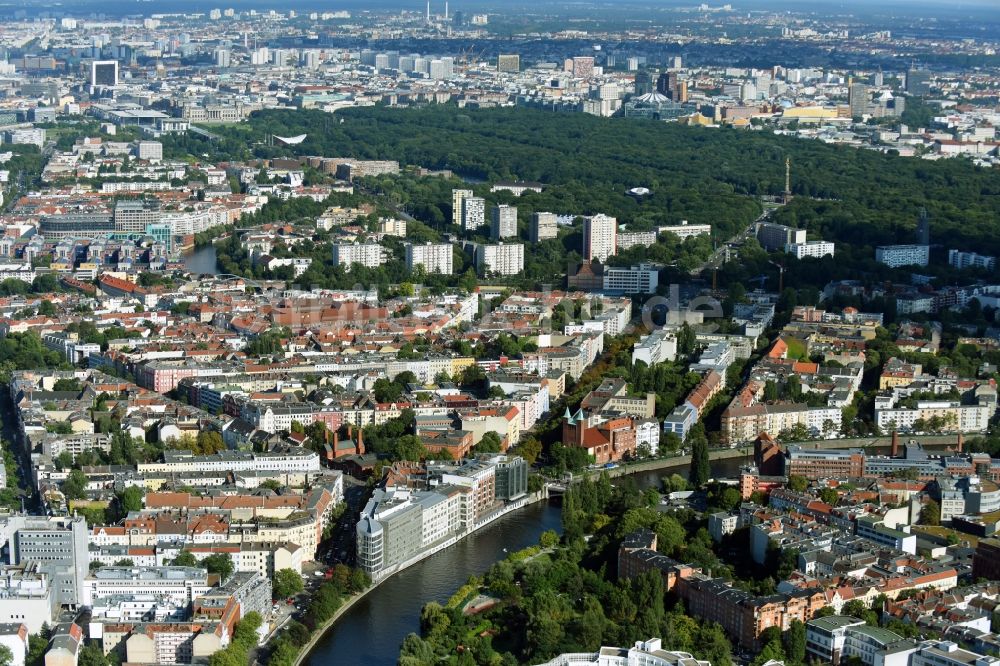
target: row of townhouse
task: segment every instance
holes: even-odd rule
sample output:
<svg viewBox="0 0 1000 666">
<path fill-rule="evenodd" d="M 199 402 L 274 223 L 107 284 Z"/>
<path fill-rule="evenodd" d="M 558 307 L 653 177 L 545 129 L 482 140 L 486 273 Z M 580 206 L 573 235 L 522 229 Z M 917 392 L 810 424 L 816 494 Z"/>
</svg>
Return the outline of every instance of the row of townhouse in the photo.
<svg viewBox="0 0 1000 666">
<path fill-rule="evenodd" d="M 137 567 L 168 567 L 183 549 L 192 553 L 199 561 L 212 555 L 219 554 L 229 555 L 236 572 L 255 572 L 266 578 L 272 578 L 277 571 L 287 568 L 302 574 L 302 549 L 295 543 L 246 542 L 238 543 L 218 542 L 193 544 L 182 541 L 157 543 L 149 546 L 139 545 L 122 545 L 118 543 L 102 543 L 119 539 L 108 534 L 107 528 L 99 526 L 92 529 L 94 541 L 88 548 L 90 562 L 99 562 L 103 566 L 113 566 L 124 560 L 129 560 Z"/>
<path fill-rule="evenodd" d="M 802 425 L 811 437 L 823 437 L 841 430 L 842 412 L 839 407 L 811 407 L 804 403 L 780 403 L 772 404 L 756 402 L 746 407 L 731 403 L 722 414 L 721 421 L 722 441 L 731 446 L 754 440 L 761 432 L 774 435 Z"/>
<path fill-rule="evenodd" d="M 241 452 L 229 451 L 206 455 L 198 455 L 186 450 L 164 450 L 162 461 L 137 464 L 138 473 L 162 473 L 215 470 L 232 472 L 251 471 L 262 471 L 315 473 L 320 471 L 320 457 L 315 451 L 293 447 L 288 449 L 263 452 Z"/>
<path fill-rule="evenodd" d="M 688 395 L 683 403 L 674 408 L 664 419 L 662 427 L 664 433 L 674 433 L 683 441 L 700 419 L 705 408 L 712 399 L 724 388 L 725 376 L 714 370 L 708 370 L 699 383 Z"/>
<path fill-rule="evenodd" d="M 627 536 L 619 548 L 618 569 L 620 576 L 631 577 L 647 571 L 656 571 L 663 576 L 665 587 L 684 601 L 688 614 L 700 620 L 718 623 L 735 642 L 747 649 L 760 649 L 762 633 L 774 626 L 783 632 L 789 629 L 793 621 L 808 623 L 818 611 L 830 605 L 830 590 L 820 583 L 801 586 L 781 586 L 786 591 L 760 597 L 733 587 L 730 581 L 710 578 L 689 565 L 679 563 L 656 552 L 656 535 L 647 529 Z M 881 592 L 893 600 L 905 590 L 926 588 L 949 589 L 957 585 L 957 571 L 949 568 L 915 568 L 903 564 L 896 570 L 886 570 L 861 582 L 864 589 L 872 591 L 868 598 L 873 599 Z"/>
<path fill-rule="evenodd" d="M 138 512 L 126 518 L 122 525 L 93 526 L 90 536 L 91 543 L 98 547 L 115 546 L 151 548 L 180 544 L 185 548 L 203 546 L 230 547 L 245 544 L 269 544 L 284 543 L 293 544 L 300 549 L 302 562 L 313 562 L 325 525 L 321 518 L 313 511 L 287 511 L 284 516 L 249 515 L 232 512 L 222 512 L 209 518 L 206 514 L 184 518 L 162 512 Z"/>
<path fill-rule="evenodd" d="M 539 336 L 539 351 L 523 354 L 521 365 L 524 370 L 544 376 L 553 371 L 563 371 L 576 381 L 588 367 L 593 364 L 604 348 L 604 332 L 587 332 L 575 336 L 547 335 Z"/>
<path fill-rule="evenodd" d="M 398 359 L 395 355 L 381 354 L 357 354 L 346 356 L 322 354 L 307 354 L 276 366 L 249 366 L 239 363 L 222 361 L 210 363 L 194 361 L 190 359 L 154 360 L 131 364 L 123 369 L 134 372 L 138 386 L 162 393 L 175 389 L 184 379 L 193 378 L 226 383 L 245 383 L 245 375 L 269 378 L 272 382 L 296 376 L 322 374 L 353 375 L 378 373 L 391 379 L 404 372 L 412 372 L 420 382 L 430 382 L 442 372 L 455 377 L 476 360 L 471 357 L 457 356 L 444 356 L 419 359 Z M 594 351 L 588 347 L 595 357 L 601 350 Z"/>
</svg>

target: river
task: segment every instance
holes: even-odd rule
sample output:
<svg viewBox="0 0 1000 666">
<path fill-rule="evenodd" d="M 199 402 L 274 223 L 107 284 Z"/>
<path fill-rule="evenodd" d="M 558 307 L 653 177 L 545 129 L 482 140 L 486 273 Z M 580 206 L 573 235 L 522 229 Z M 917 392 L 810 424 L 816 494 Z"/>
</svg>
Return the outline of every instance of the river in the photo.
<svg viewBox="0 0 1000 666">
<path fill-rule="evenodd" d="M 204 246 L 196 247 L 192 252 L 184 257 L 184 265 L 187 271 L 197 274 L 217 275 L 218 271 L 216 263 L 216 248 L 212 245 L 206 245 Z"/>
<path fill-rule="evenodd" d="M 689 463 L 675 466 L 635 473 L 615 478 L 613 482 L 616 486 L 633 479 L 640 489 L 660 487 L 662 478 L 676 473 L 687 480 L 690 469 Z M 740 467 L 747 464 L 748 460 L 744 457 L 715 460 L 711 461 L 711 473 L 713 478 L 738 478 Z"/>
<path fill-rule="evenodd" d="M 561 531 L 560 509 L 555 505 L 537 503 L 511 514 L 449 548 L 388 579 L 345 613 L 316 646 L 304 662 L 307 666 L 392 665 L 396 663 L 401 643 L 407 634 L 419 631 L 419 615 L 424 604 L 430 601 L 444 602 L 471 576 L 483 573 L 507 552 L 535 544 L 543 531 L 550 529 Z M 686 478 L 690 467 L 683 464 L 615 478 L 616 485 L 632 478 L 640 488 L 660 487 L 660 478 L 676 473 Z M 735 478 L 748 459 L 740 457 L 711 461 L 711 471 L 714 478 Z M 878 447 L 870 450 L 882 454 L 888 453 L 888 447 Z M 933 445 L 925 448 L 936 454 L 941 446 Z"/>
<path fill-rule="evenodd" d="M 554 505 L 538 503 L 513 513 L 445 550 L 388 579 L 345 613 L 316 646 L 305 662 L 308 666 L 391 665 L 396 663 L 401 643 L 407 634 L 419 631 L 419 615 L 424 604 L 430 601 L 444 602 L 472 575 L 481 574 L 508 552 L 537 543 L 541 532 L 550 529 L 561 531 L 560 509 Z M 661 477 L 676 472 L 686 477 L 689 468 L 684 465 L 636 474 L 614 480 L 617 484 L 628 478 L 634 479 L 641 488 L 658 487 Z M 744 459 L 712 461 L 712 474 L 718 477 L 735 477 Z"/>
<path fill-rule="evenodd" d="M 562 532 L 559 506 L 541 502 L 526 507 L 502 518 L 451 547 L 416 564 L 384 581 L 343 615 L 316 646 L 304 663 L 310 666 L 391 665 L 396 663 L 401 643 L 407 634 L 419 631 L 419 616 L 423 605 L 430 601 L 445 602 L 470 576 L 484 573 L 496 561 L 505 557 L 505 551 L 511 552 L 537 543 L 541 532 L 551 529 Z"/>
</svg>

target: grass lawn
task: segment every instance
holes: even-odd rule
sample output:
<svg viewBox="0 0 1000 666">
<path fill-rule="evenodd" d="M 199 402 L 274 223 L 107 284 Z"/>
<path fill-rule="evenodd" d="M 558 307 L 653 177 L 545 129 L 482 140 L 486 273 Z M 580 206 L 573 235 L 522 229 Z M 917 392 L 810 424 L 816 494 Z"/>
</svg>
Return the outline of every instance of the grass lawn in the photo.
<svg viewBox="0 0 1000 666">
<path fill-rule="evenodd" d="M 788 337 L 787 338 L 783 338 L 788 348 L 787 358 L 796 360 L 808 359 L 806 347 L 806 343 L 796 338 Z"/>
<path fill-rule="evenodd" d="M 924 534 L 942 538 L 946 538 L 950 535 L 957 537 L 959 543 L 968 542 L 969 547 L 975 548 L 978 544 L 978 537 L 951 529 L 943 526 L 931 526 L 921 525 L 913 527 L 913 531 L 917 534 Z"/>
</svg>

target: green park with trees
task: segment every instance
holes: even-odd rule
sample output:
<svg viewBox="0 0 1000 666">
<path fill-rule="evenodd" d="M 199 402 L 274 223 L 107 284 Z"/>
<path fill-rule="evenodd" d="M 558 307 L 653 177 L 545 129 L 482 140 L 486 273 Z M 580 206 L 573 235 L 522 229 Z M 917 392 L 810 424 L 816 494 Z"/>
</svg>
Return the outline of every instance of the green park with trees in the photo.
<svg viewBox="0 0 1000 666">
<path fill-rule="evenodd" d="M 532 210 L 555 210 L 575 214 L 606 213 L 633 224 L 710 223 L 719 237 L 733 236 L 760 212 L 752 197 L 783 192 L 785 158 L 792 161 L 794 204 L 784 210 L 780 220 L 836 240 L 853 243 L 857 250 L 896 240 L 899 233 L 912 233 L 920 209 L 927 209 L 937 231 L 956 242 L 997 254 L 1000 244 L 991 227 L 1000 207 L 995 195 L 1000 189 L 1000 176 L 961 160 L 925 161 L 760 132 L 596 118 L 585 114 L 556 114 L 527 109 L 464 110 L 448 104 L 407 109 L 376 107 L 338 111 L 339 123 L 322 111 L 263 111 L 253 114 L 247 123 L 218 129 L 223 136 L 215 143 L 195 136 L 177 137 L 164 148 L 182 154 L 218 153 L 226 159 L 296 155 L 353 156 L 362 159 L 389 159 L 433 169 L 444 169 L 483 181 L 512 180 L 538 181 L 549 187 L 540 194 L 528 193 L 517 200 Z M 291 147 L 265 146 L 258 138 L 272 132 L 287 135 L 308 134 L 304 143 Z M 450 196 L 437 198 L 441 216 L 430 210 L 424 221 L 432 226 L 450 219 Z M 640 201 L 626 194 L 626 189 L 641 185 L 653 193 Z M 398 197 L 413 196 L 404 189 L 391 191 Z M 421 205 L 426 202 L 404 200 L 399 203 Z"/>
</svg>

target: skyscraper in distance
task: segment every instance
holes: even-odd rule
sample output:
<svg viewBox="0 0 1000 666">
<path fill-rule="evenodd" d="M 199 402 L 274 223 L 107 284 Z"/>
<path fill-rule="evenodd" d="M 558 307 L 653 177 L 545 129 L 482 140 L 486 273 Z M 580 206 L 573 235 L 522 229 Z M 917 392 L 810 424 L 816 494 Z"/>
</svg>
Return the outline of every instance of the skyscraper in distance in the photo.
<svg viewBox="0 0 1000 666">
<path fill-rule="evenodd" d="M 530 238 L 531 242 L 536 243 L 547 239 L 556 238 L 558 234 L 557 227 L 557 217 L 554 213 L 548 212 L 535 212 L 532 216 L 530 231 Z"/>
<path fill-rule="evenodd" d="M 908 95 L 919 97 L 923 97 L 930 94 L 930 74 L 928 70 L 909 69 L 906 74 L 906 91 Z"/>
<path fill-rule="evenodd" d="M 661 73 L 657 80 L 657 92 L 669 97 L 672 101 L 680 103 L 688 101 L 688 92 L 687 81 L 680 78 L 679 73 L 675 71 Z"/>
<path fill-rule="evenodd" d="M 657 89 L 659 74 L 658 70 L 654 69 L 645 69 L 637 73 L 635 77 L 635 95 L 640 96 L 652 92 Z"/>
<path fill-rule="evenodd" d="M 568 61 L 569 66 L 569 70 L 574 78 L 590 78 L 594 73 L 595 60 L 593 56 L 577 56 Z"/>
<path fill-rule="evenodd" d="M 108 61 L 93 61 L 91 68 L 91 86 L 100 86 L 113 87 L 118 85 L 118 78 L 119 74 L 117 61 L 112 60 Z"/>
<path fill-rule="evenodd" d="M 860 118 L 865 114 L 869 101 L 870 93 L 867 84 L 854 82 L 850 84 L 848 92 L 850 111 L 852 118 Z"/>
</svg>

